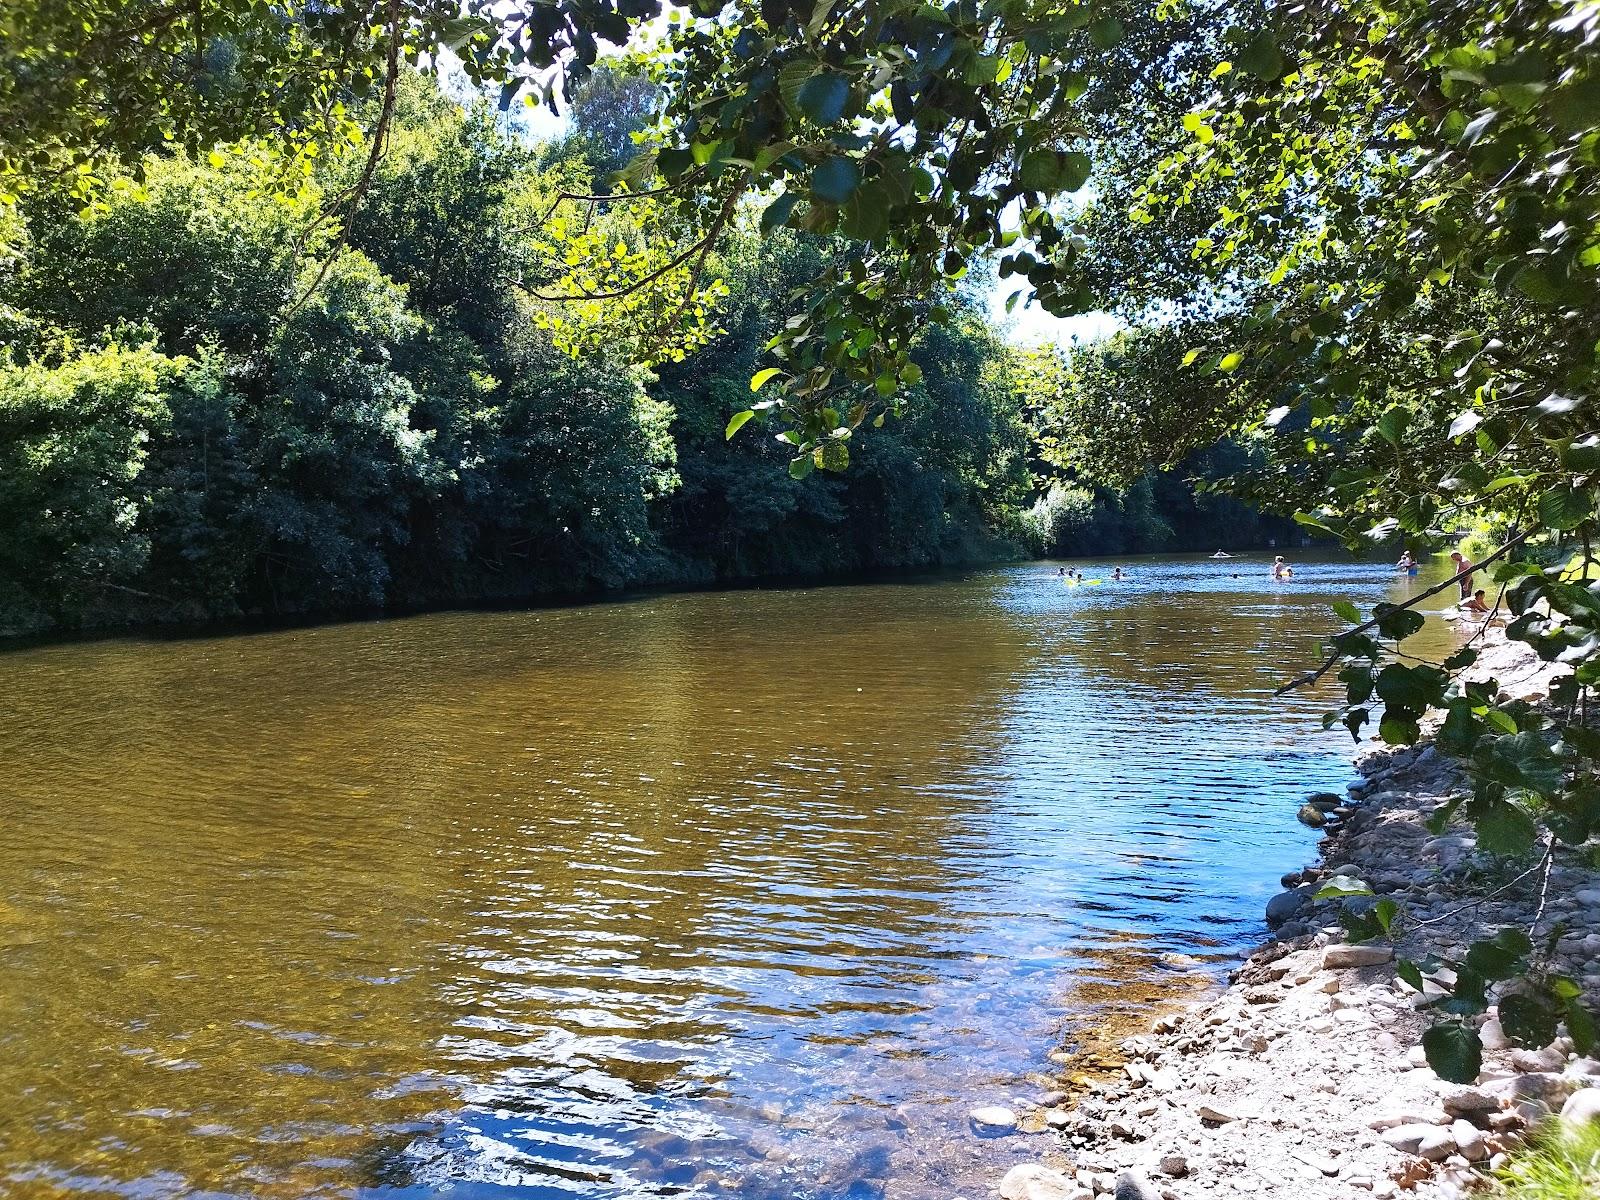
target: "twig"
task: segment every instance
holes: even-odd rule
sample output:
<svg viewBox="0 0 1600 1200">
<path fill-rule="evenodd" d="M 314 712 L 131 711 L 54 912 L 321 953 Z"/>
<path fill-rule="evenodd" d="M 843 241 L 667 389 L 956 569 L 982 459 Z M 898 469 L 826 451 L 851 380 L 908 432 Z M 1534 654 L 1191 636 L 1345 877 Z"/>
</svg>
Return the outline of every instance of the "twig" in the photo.
<svg viewBox="0 0 1600 1200">
<path fill-rule="evenodd" d="M 732 191 L 706 233 L 662 266 L 619 288 L 606 291 L 550 295 L 513 278 L 514 284 L 536 298 L 547 302 L 562 303 L 615 299 L 627 296 L 667 274 L 699 254 L 700 262 L 695 271 L 696 279 L 711 248 L 720 235 L 740 197 L 744 194 L 744 184 Z"/>
<path fill-rule="evenodd" d="M 1429 588 L 1401 604 L 1393 606 L 1384 613 L 1335 636 L 1335 648 L 1318 667 L 1278 687 L 1273 694 L 1277 696 L 1318 681 L 1344 656 L 1338 642 L 1377 626 L 1395 612 L 1412 608 L 1423 600 L 1444 591 L 1451 585 L 1496 561 L 1525 540 L 1531 531 L 1526 531 L 1512 537 L 1498 549 L 1476 564 L 1469 564 L 1456 574 Z"/>
<path fill-rule="evenodd" d="M 1497 889 L 1465 904 L 1456 907 L 1428 919 L 1408 922 L 1410 928 L 1419 928 L 1435 924 L 1478 908 L 1508 892 L 1529 876 L 1540 870 L 1543 860 L 1525 870 Z"/>
<path fill-rule="evenodd" d="M 387 8 L 389 27 L 384 94 L 379 118 L 374 128 L 372 147 L 356 183 L 340 195 L 303 234 L 295 256 L 312 233 L 342 206 L 348 206 L 339 239 L 321 264 L 315 277 L 303 293 L 282 313 L 285 319 L 298 311 L 318 289 L 349 240 L 357 213 L 384 152 L 396 103 L 400 66 L 401 39 L 399 0 L 388 0 Z"/>
<path fill-rule="evenodd" d="M 1542 876 L 1537 907 L 1528 929 L 1528 938 L 1533 939 L 1547 903 L 1550 877 L 1555 850 L 1554 838 L 1547 835 L 1545 852 L 1541 862 Z"/>
</svg>

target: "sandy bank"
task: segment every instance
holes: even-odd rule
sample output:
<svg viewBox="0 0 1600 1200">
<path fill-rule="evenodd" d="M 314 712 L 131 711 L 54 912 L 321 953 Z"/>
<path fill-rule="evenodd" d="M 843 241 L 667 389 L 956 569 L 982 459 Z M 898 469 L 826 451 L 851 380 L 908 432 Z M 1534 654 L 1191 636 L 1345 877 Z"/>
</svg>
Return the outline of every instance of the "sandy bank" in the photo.
<svg viewBox="0 0 1600 1200">
<path fill-rule="evenodd" d="M 1365 1195 L 1439 1200 L 1471 1188 L 1529 1126 L 1581 1088 L 1600 1086 L 1600 1061 L 1576 1058 L 1565 1041 L 1546 1051 L 1513 1050 L 1502 1036 L 1492 1008 L 1481 1032 L 1487 1048 L 1483 1073 L 1470 1088 L 1443 1082 L 1426 1066 L 1417 1043 L 1430 1018 L 1416 1009 L 1425 998 L 1396 976 L 1394 958 L 1453 953 L 1478 937 L 1512 924 L 1528 930 L 1541 903 L 1540 931 L 1562 924 L 1556 968 L 1581 981 L 1587 994 L 1600 993 L 1600 873 L 1559 856 L 1546 884 L 1537 872 L 1504 886 L 1521 872 L 1480 856 L 1468 827 L 1433 836 L 1423 822 L 1463 784 L 1446 760 L 1426 746 L 1413 750 L 1366 749 L 1346 803 L 1323 797 L 1329 820 L 1317 865 L 1285 877 L 1286 894 L 1273 901 L 1277 936 L 1252 955 L 1221 992 L 1123 1042 L 1121 1076 L 1098 1084 L 1071 1108 L 1016 1102 L 1024 1128 L 1046 1126 L 1053 1144 L 1037 1163 L 1013 1168 L 997 1186 L 1003 1200 L 1090 1200 L 1098 1196 L 1177 1200 L 1244 1195 L 1304 1200 Z M 1317 883 L 1336 873 L 1355 874 L 1403 905 L 1408 917 L 1397 944 L 1349 945 L 1337 921 L 1338 901 L 1311 901 Z M 1480 667 L 1516 695 L 1539 696 L 1550 674 L 1522 647 L 1499 642 L 1489 648 Z"/>
</svg>

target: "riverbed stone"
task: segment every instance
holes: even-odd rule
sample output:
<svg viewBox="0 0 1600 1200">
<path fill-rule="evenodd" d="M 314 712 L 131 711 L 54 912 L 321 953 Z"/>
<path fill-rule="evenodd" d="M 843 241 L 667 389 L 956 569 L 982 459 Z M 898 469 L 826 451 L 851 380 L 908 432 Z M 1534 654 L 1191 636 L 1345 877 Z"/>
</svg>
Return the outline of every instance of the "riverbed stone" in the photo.
<svg viewBox="0 0 1600 1200">
<path fill-rule="evenodd" d="M 1449 1130 L 1435 1125 L 1412 1124 L 1399 1126 L 1383 1131 L 1381 1137 L 1386 1143 L 1397 1150 L 1431 1161 L 1442 1161 L 1456 1150 L 1455 1140 Z"/>
<path fill-rule="evenodd" d="M 1322 810 L 1310 804 L 1302 804 L 1297 813 L 1297 819 L 1303 824 L 1312 828 L 1322 828 L 1327 822 L 1327 817 Z"/>
<path fill-rule="evenodd" d="M 1309 901 L 1311 888 L 1303 887 L 1283 892 L 1272 897 L 1266 905 L 1265 916 L 1269 927 L 1280 926 L 1298 914 Z"/>
<path fill-rule="evenodd" d="M 1162 1200 L 1161 1194 L 1142 1176 L 1133 1171 L 1125 1171 L 1117 1176 L 1114 1195 L 1115 1200 Z"/>
<path fill-rule="evenodd" d="M 1017 1114 L 1011 1109 L 1000 1105 L 988 1105 L 971 1110 L 968 1117 L 977 1132 L 991 1136 L 1011 1131 L 1015 1128 L 1018 1120 Z"/>
<path fill-rule="evenodd" d="M 1362 944 L 1335 943 L 1325 948 L 1322 963 L 1324 969 L 1357 968 L 1385 963 L 1393 960 L 1393 951 L 1391 947 Z"/>
<path fill-rule="evenodd" d="M 1011 1169 L 1002 1179 L 999 1190 L 1002 1200 L 1092 1200 L 1093 1191 L 1063 1172 L 1037 1164 L 1019 1164 Z"/>
<path fill-rule="evenodd" d="M 1600 1087 L 1586 1087 L 1575 1092 L 1565 1101 L 1560 1114 L 1561 1120 L 1568 1125 L 1578 1126 L 1600 1122 Z"/>
</svg>

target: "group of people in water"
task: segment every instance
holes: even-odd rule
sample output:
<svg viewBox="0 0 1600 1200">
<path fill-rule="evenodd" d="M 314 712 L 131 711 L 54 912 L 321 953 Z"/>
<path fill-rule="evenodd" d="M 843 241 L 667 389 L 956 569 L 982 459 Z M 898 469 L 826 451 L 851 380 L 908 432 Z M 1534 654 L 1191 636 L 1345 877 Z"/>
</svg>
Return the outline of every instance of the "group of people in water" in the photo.
<svg viewBox="0 0 1600 1200">
<path fill-rule="evenodd" d="M 1100 579 L 1086 580 L 1082 572 L 1068 567 L 1058 567 L 1057 577 L 1067 582 L 1074 583 L 1100 583 Z M 1110 578 L 1114 581 L 1121 581 L 1129 577 L 1119 567 L 1114 568 Z"/>
<path fill-rule="evenodd" d="M 1463 613 L 1490 614 L 1494 611 L 1487 602 L 1485 589 L 1473 589 L 1473 566 L 1460 550 L 1451 551 L 1450 557 L 1459 589 L 1458 610 Z M 1294 578 L 1294 570 L 1283 555 L 1276 555 L 1270 569 L 1271 578 L 1280 582 Z M 1421 564 L 1409 548 L 1404 550 L 1395 568 L 1412 578 L 1420 573 Z M 1063 566 L 1057 569 L 1057 577 L 1065 582 L 1075 584 L 1103 582 L 1099 579 L 1086 579 L 1081 571 L 1071 567 Z M 1114 569 L 1110 577 L 1114 582 L 1129 578 L 1120 566 Z M 1214 559 L 1233 559 L 1234 555 L 1219 549 L 1210 557 Z M 1231 577 L 1240 578 L 1236 571 Z"/>
</svg>

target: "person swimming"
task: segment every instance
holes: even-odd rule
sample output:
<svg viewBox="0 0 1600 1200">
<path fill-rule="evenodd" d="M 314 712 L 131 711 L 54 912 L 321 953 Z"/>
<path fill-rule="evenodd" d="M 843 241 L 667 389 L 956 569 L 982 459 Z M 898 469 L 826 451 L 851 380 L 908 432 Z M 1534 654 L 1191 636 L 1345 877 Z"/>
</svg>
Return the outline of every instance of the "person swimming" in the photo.
<svg viewBox="0 0 1600 1200">
<path fill-rule="evenodd" d="M 1119 567 L 1114 568 L 1112 576 L 1113 580 L 1122 581 L 1125 577 L 1123 572 L 1119 565 Z"/>
</svg>

